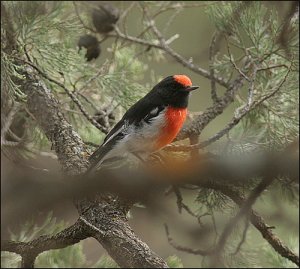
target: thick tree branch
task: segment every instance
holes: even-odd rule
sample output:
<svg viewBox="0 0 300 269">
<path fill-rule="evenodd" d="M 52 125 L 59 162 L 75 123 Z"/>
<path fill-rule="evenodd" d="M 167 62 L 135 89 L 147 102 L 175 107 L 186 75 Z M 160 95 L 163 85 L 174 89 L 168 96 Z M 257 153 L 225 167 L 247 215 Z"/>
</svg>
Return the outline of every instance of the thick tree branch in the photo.
<svg viewBox="0 0 300 269">
<path fill-rule="evenodd" d="M 89 232 L 87 230 L 85 225 L 82 225 L 82 222 L 78 221 L 74 223 L 74 224 L 60 232 L 52 236 L 48 235 L 44 235 L 37 238 L 29 242 L 19 242 L 7 240 L 1 241 L 1 251 L 7 251 L 16 253 L 22 256 L 22 268 L 33 268 L 36 257 L 41 253 L 48 250 L 64 248 L 71 245 L 75 244 L 84 239 L 90 236 Z"/>
<path fill-rule="evenodd" d="M 106 125 L 104 126 L 99 124 L 96 120 L 92 118 L 82 105 L 76 96 L 67 88 L 63 84 L 58 81 L 54 80 L 54 79 L 49 77 L 47 74 L 42 71 L 36 66 L 33 63 L 22 60 L 25 64 L 27 64 L 33 68 L 42 76 L 46 79 L 62 88 L 66 93 L 72 100 L 77 106 L 82 113 L 90 123 L 91 123 L 97 128 L 101 131 L 106 134 L 108 133 L 108 126 Z"/>
<path fill-rule="evenodd" d="M 81 197 L 86 197 L 88 194 L 93 195 L 97 189 L 102 193 L 116 193 L 121 197 L 131 200 L 145 202 L 149 208 L 158 209 L 162 209 L 164 203 L 159 203 L 159 208 L 155 208 L 154 198 L 158 191 L 162 192 L 169 184 L 181 186 L 181 184 L 192 184 L 196 186 L 218 190 L 229 197 L 240 206 L 245 203 L 245 199 L 240 193 L 240 189 L 244 182 L 247 185 L 251 179 L 263 176 L 273 178 L 280 176 L 287 177 L 296 181 L 299 176 L 299 167 L 298 156 L 294 151 L 297 147 L 294 143 L 290 151 L 274 153 L 274 152 L 264 155 L 260 154 L 249 156 L 249 153 L 243 156 L 238 156 L 237 160 L 228 156 L 222 160 L 221 157 L 212 160 L 210 164 L 204 164 L 203 160 L 190 169 L 188 173 L 175 174 L 164 171 L 158 174 L 154 171 L 146 171 L 142 170 L 131 173 L 125 169 L 117 172 L 109 171 L 100 171 L 91 178 L 87 178 L 80 175 L 69 179 L 70 185 L 64 186 L 51 181 L 44 178 L 44 185 L 48 181 L 49 183 L 43 188 L 34 182 L 26 181 L 26 185 L 30 185 L 29 190 L 35 193 L 38 189 L 43 200 L 44 198 L 58 188 L 61 193 L 55 191 L 56 196 L 48 197 L 50 201 L 68 198 L 71 193 Z M 104 240 L 108 238 L 112 243 L 115 239 L 115 231 L 119 229 L 124 230 L 131 234 L 130 228 L 123 227 L 126 223 L 122 221 L 126 217 L 110 206 L 110 203 L 101 201 L 101 207 L 97 209 L 90 207 L 91 211 L 87 210 L 81 217 L 89 227 L 93 227 L 92 230 L 99 232 L 91 235 L 100 240 Z M 294 262 L 297 262 L 298 257 L 274 235 L 262 218 L 254 211 L 250 209 L 249 214 L 252 224 L 260 231 L 263 236 L 273 247 L 278 253 Z M 34 199 L 34 204 L 43 202 L 36 195 Z M 24 197 L 24 201 L 28 204 L 30 200 L 28 197 Z M 196 250 L 192 252 L 204 253 L 204 250 Z M 127 258 L 128 252 L 121 256 Z M 115 251 L 110 246 L 108 251 Z M 105 225 L 100 225 L 105 219 Z M 182 208 L 188 211 L 183 204 Z M 31 177 L 25 175 L 25 179 Z M 21 185 L 16 189 L 22 189 Z M 123 242 L 128 242 L 125 238 Z M 121 247 L 119 251 L 124 251 Z M 238 183 L 239 187 L 234 186 Z M 24 185 L 24 176 L 22 180 Z M 98 238 L 99 234 L 103 236 Z M 30 197 L 34 196 L 29 193 Z M 14 211 L 18 216 L 18 212 Z M 125 179 L 132 179 L 129 181 Z"/>
<path fill-rule="evenodd" d="M 103 246 L 118 264 L 123 267 L 167 267 L 166 263 L 152 251 L 133 232 L 126 221 L 126 213 L 131 204 L 121 200 L 114 196 L 100 195 L 93 198 L 89 199 L 83 199 L 77 202 L 77 205 L 80 215 L 91 224 L 103 232 L 93 235 Z M 58 102 L 51 93 L 41 81 L 33 75 L 32 69 L 28 67 L 25 72 L 26 80 L 20 82 L 23 91 L 27 94 L 28 106 L 29 111 L 35 116 L 40 126 L 52 144 L 53 148 L 57 154 L 64 171 L 69 174 L 79 174 L 85 171 L 88 166 L 88 162 L 86 158 L 86 150 L 83 142 L 77 133 L 73 130 L 71 125 L 65 120 L 59 109 Z"/>
</svg>

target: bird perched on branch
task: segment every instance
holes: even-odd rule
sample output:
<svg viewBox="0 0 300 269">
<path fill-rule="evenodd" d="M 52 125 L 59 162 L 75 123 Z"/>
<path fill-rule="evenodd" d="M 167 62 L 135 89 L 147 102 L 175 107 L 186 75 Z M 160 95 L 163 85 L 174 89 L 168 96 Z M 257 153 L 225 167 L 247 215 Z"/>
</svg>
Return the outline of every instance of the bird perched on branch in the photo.
<svg viewBox="0 0 300 269">
<path fill-rule="evenodd" d="M 187 115 L 187 109 L 190 92 L 198 88 L 198 86 L 193 86 L 190 78 L 184 75 L 175 75 L 167 77 L 154 86 L 150 92 L 136 103 L 126 112 L 122 118 L 106 136 L 103 143 L 90 157 L 90 164 L 89 172 L 96 170 L 104 160 L 115 157 L 120 157 L 127 153 L 132 153 L 141 159 L 146 156 L 162 148 L 173 141 L 182 127 Z"/>
</svg>

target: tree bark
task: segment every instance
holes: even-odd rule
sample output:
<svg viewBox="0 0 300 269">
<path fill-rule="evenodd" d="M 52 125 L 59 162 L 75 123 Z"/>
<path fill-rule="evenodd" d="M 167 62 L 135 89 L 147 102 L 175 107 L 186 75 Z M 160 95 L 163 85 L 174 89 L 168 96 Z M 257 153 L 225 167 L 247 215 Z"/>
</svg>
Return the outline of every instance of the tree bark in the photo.
<svg viewBox="0 0 300 269">
<path fill-rule="evenodd" d="M 126 215 L 131 205 L 129 201 L 123 201 L 116 196 L 108 195 L 98 195 L 90 199 L 82 199 L 76 203 L 79 213 L 85 223 L 93 232 L 93 237 L 99 241 L 119 266 L 132 268 L 139 267 L 167 268 L 165 261 L 156 254 L 143 242 L 136 236 L 130 227 L 127 222 Z M 33 114 L 41 128 L 52 144 L 64 172 L 69 175 L 74 175 L 83 173 L 88 166 L 87 155 L 85 145 L 79 136 L 73 129 L 71 125 L 67 122 L 59 109 L 58 102 L 50 91 L 38 77 L 35 77 L 31 68 L 27 68 L 25 72 L 26 80 L 20 82 L 21 89 L 27 94 L 27 103 L 29 111 Z"/>
</svg>

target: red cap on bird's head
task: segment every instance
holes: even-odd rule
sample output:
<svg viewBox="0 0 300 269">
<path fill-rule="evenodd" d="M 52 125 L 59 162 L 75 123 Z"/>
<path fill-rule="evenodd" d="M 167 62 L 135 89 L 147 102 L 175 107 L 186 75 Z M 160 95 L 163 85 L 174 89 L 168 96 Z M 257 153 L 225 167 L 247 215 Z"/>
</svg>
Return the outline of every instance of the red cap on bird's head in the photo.
<svg viewBox="0 0 300 269">
<path fill-rule="evenodd" d="M 192 84 L 191 80 L 188 76 L 184 75 L 174 75 L 173 78 L 176 82 L 185 88 L 185 90 L 189 92 L 194 90 L 200 87 L 196 86 L 192 86 Z"/>
<path fill-rule="evenodd" d="M 153 94 L 158 96 L 158 98 L 161 98 L 166 105 L 170 105 L 174 107 L 186 108 L 188 104 L 188 100 L 190 92 L 200 87 L 196 86 L 193 86 L 191 80 L 188 76 L 180 74 L 181 75 L 171 75 L 165 78 L 155 85 L 152 90 L 149 94 Z"/>
<path fill-rule="evenodd" d="M 175 81 L 186 87 L 192 86 L 192 83 L 190 78 L 185 75 L 174 75 L 173 77 Z"/>
</svg>

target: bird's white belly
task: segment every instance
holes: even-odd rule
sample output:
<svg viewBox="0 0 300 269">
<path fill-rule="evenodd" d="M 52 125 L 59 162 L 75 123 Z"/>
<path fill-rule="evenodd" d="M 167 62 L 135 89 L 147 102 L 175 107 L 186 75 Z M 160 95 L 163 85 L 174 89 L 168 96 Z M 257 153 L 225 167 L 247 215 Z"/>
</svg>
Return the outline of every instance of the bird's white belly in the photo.
<svg viewBox="0 0 300 269">
<path fill-rule="evenodd" d="M 150 124 L 144 124 L 141 128 L 130 126 L 127 131 L 128 134 L 116 144 L 114 148 L 105 156 L 105 159 L 118 156 L 122 156 L 126 153 L 131 152 L 143 153 L 147 155 L 151 153 L 155 150 L 155 145 L 162 129 L 165 123 L 165 119 L 164 112 L 153 119 Z"/>
</svg>

